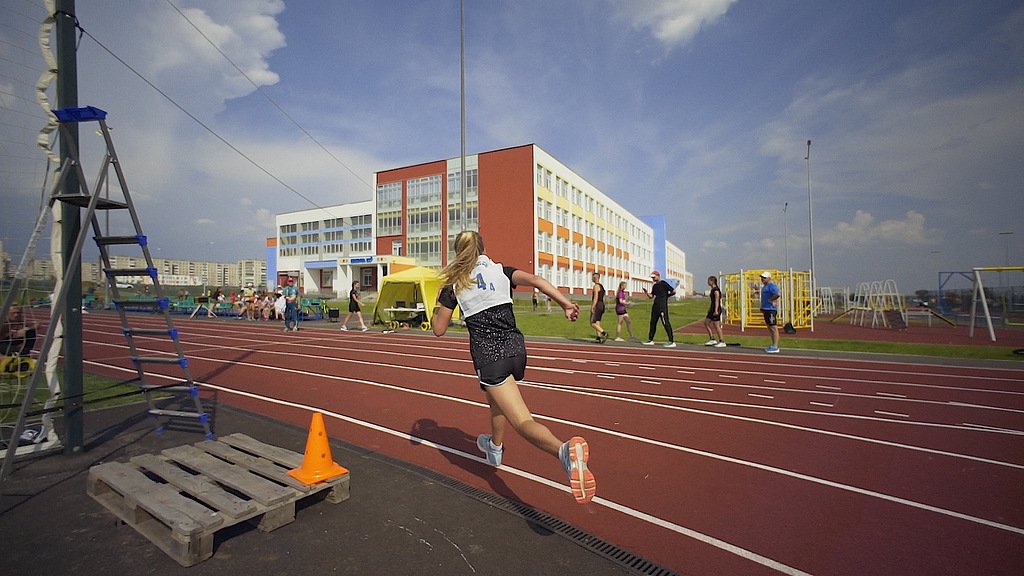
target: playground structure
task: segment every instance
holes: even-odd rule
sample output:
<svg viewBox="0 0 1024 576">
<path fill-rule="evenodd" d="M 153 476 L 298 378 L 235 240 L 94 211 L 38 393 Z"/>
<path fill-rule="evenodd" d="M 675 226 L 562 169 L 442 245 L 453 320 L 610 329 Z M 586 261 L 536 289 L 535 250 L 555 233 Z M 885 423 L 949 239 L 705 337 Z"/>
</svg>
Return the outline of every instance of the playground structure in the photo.
<svg viewBox="0 0 1024 576">
<path fill-rule="evenodd" d="M 730 325 L 739 325 L 742 331 L 749 327 L 766 327 L 760 308 L 760 291 L 761 287 L 760 274 L 766 270 L 758 269 L 720 275 L 719 281 L 723 296 L 723 322 Z M 781 324 L 788 324 L 795 328 L 809 328 L 813 330 L 816 303 L 812 301 L 810 281 L 810 272 L 794 271 L 767 270 L 772 274 L 772 280 L 779 287 L 781 294 L 778 317 Z"/>
<path fill-rule="evenodd" d="M 852 300 L 846 310 L 832 318 L 832 322 L 848 317 L 850 325 L 868 326 L 874 328 L 905 329 L 912 316 L 924 316 L 930 324 L 934 317 L 955 327 L 955 322 L 927 306 L 912 308 L 908 308 L 905 297 L 899 290 L 895 280 L 889 279 L 883 281 L 861 282 Z"/>
<path fill-rule="evenodd" d="M 1011 275 L 1015 272 L 1024 272 L 1024 267 L 976 267 L 972 269 L 972 277 L 973 281 L 969 336 L 973 337 L 977 314 L 978 303 L 980 302 L 990 340 L 995 343 L 996 338 L 989 299 L 1002 304 L 1002 322 L 1004 326 L 1024 326 L 1024 290 L 1018 292 L 1013 285 L 1013 278 L 1000 290 L 986 289 L 983 279 L 983 272 L 997 272 L 1001 278 L 1004 273 Z"/>
<path fill-rule="evenodd" d="M 847 317 L 851 325 L 868 326 L 870 321 L 870 328 L 881 327 L 892 328 L 892 313 L 887 316 L 887 312 L 894 311 L 898 312 L 902 319 L 904 328 L 906 324 L 906 302 L 904 296 L 899 292 L 895 280 L 888 279 L 884 281 L 863 282 L 859 283 L 853 299 L 846 310 L 832 319 L 833 323 L 842 318 Z"/>
</svg>

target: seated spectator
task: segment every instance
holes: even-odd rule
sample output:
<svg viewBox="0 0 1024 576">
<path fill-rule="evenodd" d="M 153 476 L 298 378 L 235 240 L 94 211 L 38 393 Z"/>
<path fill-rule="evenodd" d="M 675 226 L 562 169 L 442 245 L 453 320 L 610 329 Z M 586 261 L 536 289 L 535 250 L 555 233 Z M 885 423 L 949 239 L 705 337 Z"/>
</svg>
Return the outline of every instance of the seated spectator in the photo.
<svg viewBox="0 0 1024 576">
<path fill-rule="evenodd" d="M 38 326 L 33 322 L 25 322 L 21 306 L 12 306 L 8 311 L 6 320 L 0 328 L 0 354 L 7 356 L 16 356 L 28 357 L 35 344 Z"/>
</svg>

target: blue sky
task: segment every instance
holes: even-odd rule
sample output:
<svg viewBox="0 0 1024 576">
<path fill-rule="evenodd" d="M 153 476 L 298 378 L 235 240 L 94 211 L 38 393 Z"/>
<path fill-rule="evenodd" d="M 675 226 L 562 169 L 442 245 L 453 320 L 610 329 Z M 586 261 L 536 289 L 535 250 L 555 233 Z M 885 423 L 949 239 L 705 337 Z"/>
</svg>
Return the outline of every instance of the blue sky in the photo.
<svg viewBox="0 0 1024 576">
<path fill-rule="evenodd" d="M 876 1 L 848 2 L 717 0 L 468 0 L 466 4 L 467 152 L 472 153 L 535 142 L 635 214 L 664 213 L 670 240 L 684 250 L 698 286 L 706 275 L 752 268 L 784 268 L 787 247 L 792 268 L 809 268 L 807 140 L 812 139 L 810 163 L 815 260 L 820 285 L 856 287 L 857 283 L 894 278 L 903 292 L 936 286 L 938 271 L 1024 262 L 1024 161 L 1024 6 L 1016 1 Z M 457 0 L 361 1 L 181 0 L 78 2 L 79 23 L 88 33 L 262 168 L 256 168 L 85 36 L 79 47 L 79 103 L 106 109 L 126 176 L 158 257 L 232 260 L 263 256 L 275 213 L 370 199 L 372 172 L 459 155 L 459 4 Z M 9 252 L 20 254 L 38 209 L 44 162 L 32 145 L 42 118 L 31 89 L 44 65 L 33 36 L 45 12 L 39 0 L 1 0 L 0 31 L 0 162 L 3 202 L 0 233 Z M 100 144 L 83 137 L 91 181 Z M 260 92 L 197 31 L 197 27 L 260 87 Z"/>
</svg>

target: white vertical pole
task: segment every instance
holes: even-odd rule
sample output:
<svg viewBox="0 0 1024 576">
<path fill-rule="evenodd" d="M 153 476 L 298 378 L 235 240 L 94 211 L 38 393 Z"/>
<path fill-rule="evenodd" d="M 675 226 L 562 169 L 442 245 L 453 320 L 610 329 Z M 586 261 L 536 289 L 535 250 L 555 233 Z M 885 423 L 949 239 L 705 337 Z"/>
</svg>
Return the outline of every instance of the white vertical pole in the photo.
<svg viewBox="0 0 1024 576">
<path fill-rule="evenodd" d="M 805 159 L 807 162 L 807 178 L 808 200 L 809 234 L 810 260 L 810 303 L 811 307 L 810 314 L 810 326 L 812 333 L 814 328 L 815 304 L 815 291 L 816 281 L 814 251 L 813 232 L 813 217 L 811 187 L 810 170 L 810 160 L 811 140 L 807 139 L 807 155 Z"/>
</svg>

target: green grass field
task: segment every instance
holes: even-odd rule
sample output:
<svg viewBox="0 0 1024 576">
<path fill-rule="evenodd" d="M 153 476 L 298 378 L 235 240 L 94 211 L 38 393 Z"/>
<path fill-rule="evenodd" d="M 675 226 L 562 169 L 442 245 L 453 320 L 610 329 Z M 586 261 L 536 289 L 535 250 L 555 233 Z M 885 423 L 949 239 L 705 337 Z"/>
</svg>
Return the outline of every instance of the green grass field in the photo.
<svg viewBox="0 0 1024 576">
<path fill-rule="evenodd" d="M 784 336 L 784 346 L 788 349 L 857 352 L 969 359 L 1024 360 L 1024 356 L 1014 355 L 1012 347 L 1004 346 L 941 345 L 874 341 L 807 339 Z M 579 340 L 593 340 L 594 332 L 588 321 L 589 312 L 587 306 L 581 309 L 580 319 L 574 323 L 567 321 L 556 305 L 551 313 L 544 312 L 542 307 L 535 313 L 530 302 L 517 300 L 515 304 L 517 324 L 524 335 L 558 337 Z M 707 310 L 707 299 L 688 299 L 670 304 L 670 316 L 673 327 L 677 328 L 703 319 Z M 633 323 L 633 333 L 641 340 L 646 339 L 651 309 L 651 301 L 636 300 L 628 310 Z M 768 338 L 766 333 L 762 330 L 753 332 L 751 336 L 730 336 L 728 341 L 755 348 L 765 347 Z M 707 339 L 705 334 L 682 334 L 676 333 L 675 341 L 682 344 L 701 344 Z M 615 315 L 612 309 L 606 312 L 602 324 L 613 338 L 615 331 Z M 659 326 L 656 339 L 664 340 L 664 330 Z"/>
</svg>

